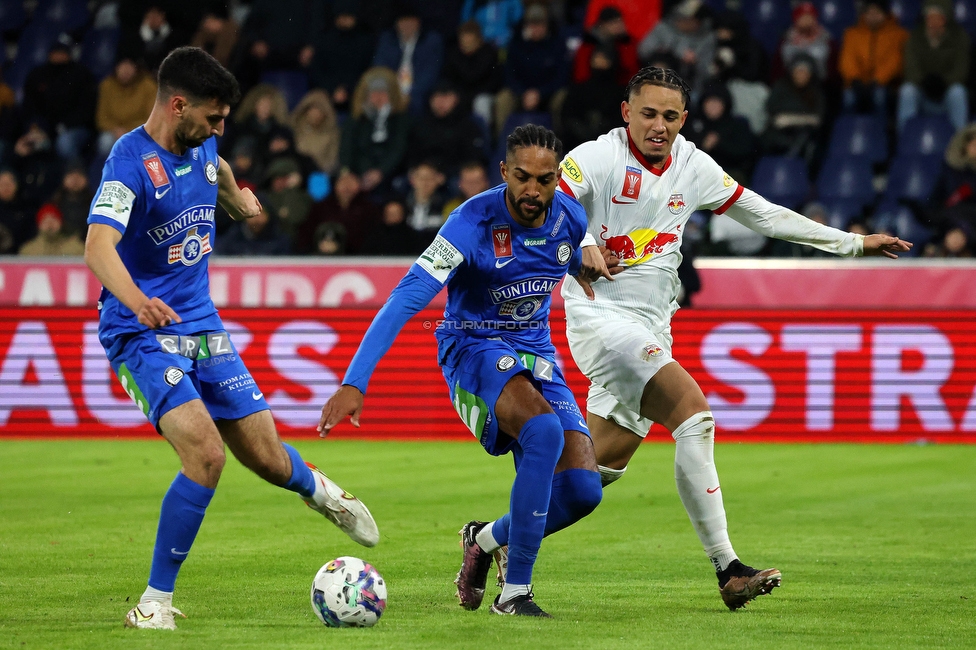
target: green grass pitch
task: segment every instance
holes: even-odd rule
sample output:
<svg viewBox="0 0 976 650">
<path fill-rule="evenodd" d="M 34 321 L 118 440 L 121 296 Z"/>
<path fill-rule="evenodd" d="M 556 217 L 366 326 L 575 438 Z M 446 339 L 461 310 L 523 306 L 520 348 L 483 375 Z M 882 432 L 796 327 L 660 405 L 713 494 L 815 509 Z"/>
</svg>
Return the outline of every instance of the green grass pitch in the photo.
<svg viewBox="0 0 976 650">
<path fill-rule="evenodd" d="M 587 519 L 545 541 L 534 574 L 537 601 L 556 618 L 543 621 L 496 617 L 458 608 L 452 583 L 459 561 L 457 529 L 471 518 L 494 518 L 506 510 L 512 470 L 509 458 L 491 459 L 474 443 L 315 441 L 296 442 L 300 452 L 369 504 L 383 535 L 376 549 L 360 548 L 291 494 L 263 483 L 231 459 L 178 583 L 175 604 L 189 616 L 176 632 L 123 630 L 122 619 L 144 589 L 161 496 L 178 468 L 175 454 L 162 441 L 0 442 L 0 648 L 425 648 L 976 648 L 976 446 L 719 445 L 716 453 L 733 543 L 745 562 L 782 569 L 784 586 L 733 614 L 722 605 L 713 574 L 678 499 L 672 478 L 673 447 L 660 444 L 643 445 L 625 477 L 606 491 L 603 504 Z M 313 617 L 307 592 L 319 566 L 339 555 L 355 555 L 374 563 L 389 584 L 388 610 L 373 629 L 326 629 Z"/>
</svg>

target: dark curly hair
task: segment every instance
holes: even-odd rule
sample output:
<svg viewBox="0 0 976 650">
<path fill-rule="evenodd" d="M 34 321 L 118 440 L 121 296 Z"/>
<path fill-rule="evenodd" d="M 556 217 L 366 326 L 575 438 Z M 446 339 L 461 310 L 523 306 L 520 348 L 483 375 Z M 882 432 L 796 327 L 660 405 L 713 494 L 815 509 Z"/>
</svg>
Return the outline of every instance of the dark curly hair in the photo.
<svg viewBox="0 0 976 650">
<path fill-rule="evenodd" d="M 165 98 L 177 94 L 186 94 L 193 103 L 215 99 L 223 104 L 234 105 L 240 98 L 240 90 L 236 78 L 213 57 L 202 49 L 196 47 L 184 46 L 172 50 L 162 62 L 158 71 L 159 94 Z"/>
<path fill-rule="evenodd" d="M 527 124 L 515 128 L 505 140 L 505 148 L 506 156 L 512 156 L 518 148 L 535 146 L 552 151 L 556 154 L 556 161 L 561 160 L 563 156 L 563 145 L 552 131 L 543 126 L 536 124 Z"/>
<path fill-rule="evenodd" d="M 652 85 L 679 91 L 682 96 L 683 103 L 687 106 L 690 100 L 690 88 L 682 78 L 672 69 L 647 66 L 638 71 L 631 79 L 626 88 L 626 96 L 628 100 L 635 94 L 640 92 L 641 88 L 646 85 Z"/>
</svg>

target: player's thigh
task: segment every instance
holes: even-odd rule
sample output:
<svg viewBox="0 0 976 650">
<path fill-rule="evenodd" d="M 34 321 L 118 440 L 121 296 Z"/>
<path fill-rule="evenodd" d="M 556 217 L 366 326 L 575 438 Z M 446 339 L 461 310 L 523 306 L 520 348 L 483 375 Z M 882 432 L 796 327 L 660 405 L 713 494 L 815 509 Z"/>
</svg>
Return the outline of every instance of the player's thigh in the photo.
<svg viewBox="0 0 976 650">
<path fill-rule="evenodd" d="M 277 433 L 274 421 L 270 410 L 262 410 L 239 419 L 229 420 L 218 420 L 216 424 L 221 436 L 233 454 L 240 462 L 263 478 L 276 482 L 286 482 L 291 474 L 288 456 Z"/>
<path fill-rule="evenodd" d="M 505 385 L 495 405 L 495 411 L 498 421 L 499 430 L 517 440 L 520 431 L 529 420 L 540 415 L 554 412 L 549 403 L 526 373 L 519 373 L 510 378 Z"/>
<path fill-rule="evenodd" d="M 598 471 L 593 441 L 586 433 L 576 430 L 565 430 L 564 435 L 565 442 L 562 453 L 555 468 L 555 473 L 570 469 L 584 469 L 594 471 Z"/>
<path fill-rule="evenodd" d="M 596 461 L 599 465 L 613 469 L 624 469 L 644 439 L 630 429 L 619 424 L 611 419 L 605 418 L 591 412 L 586 416 L 592 440 Z"/>
<path fill-rule="evenodd" d="M 197 398 L 183 403 L 165 412 L 158 421 L 158 428 L 161 434 L 173 447 L 182 462 L 184 473 L 192 480 L 208 487 L 214 487 L 224 464 L 225 458 L 223 441 L 203 402 Z"/>
<path fill-rule="evenodd" d="M 646 384 L 642 395 L 640 413 L 644 417 L 660 423 L 672 432 L 682 423 L 696 413 L 709 410 L 707 401 L 700 387 L 691 375 L 675 361 L 660 369 Z"/>
</svg>

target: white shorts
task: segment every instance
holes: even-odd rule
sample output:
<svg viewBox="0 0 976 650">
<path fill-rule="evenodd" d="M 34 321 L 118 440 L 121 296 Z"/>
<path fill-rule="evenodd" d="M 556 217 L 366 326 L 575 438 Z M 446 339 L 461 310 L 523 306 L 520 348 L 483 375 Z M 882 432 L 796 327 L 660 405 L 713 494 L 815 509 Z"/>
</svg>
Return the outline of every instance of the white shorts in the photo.
<svg viewBox="0 0 976 650">
<path fill-rule="evenodd" d="M 576 302 L 567 312 L 567 337 L 575 363 L 591 382 L 587 399 L 587 412 L 613 421 L 644 438 L 653 422 L 640 415 L 640 404 L 644 389 L 650 379 L 664 366 L 674 361 L 672 354 L 672 338 L 669 325 L 655 332 L 645 323 L 620 313 L 613 313 Z"/>
</svg>

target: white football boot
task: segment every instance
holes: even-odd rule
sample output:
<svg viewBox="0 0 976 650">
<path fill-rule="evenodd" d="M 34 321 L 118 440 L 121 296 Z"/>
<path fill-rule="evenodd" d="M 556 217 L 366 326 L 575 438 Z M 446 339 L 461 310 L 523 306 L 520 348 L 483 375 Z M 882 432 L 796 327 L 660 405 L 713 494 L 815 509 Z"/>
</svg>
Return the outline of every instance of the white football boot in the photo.
<svg viewBox="0 0 976 650">
<path fill-rule="evenodd" d="M 186 618 L 181 611 L 169 605 L 156 601 L 141 602 L 127 613 L 124 624 L 128 628 L 176 630 L 175 615 Z"/>
<path fill-rule="evenodd" d="M 309 497 L 302 497 L 310 508 L 314 509 L 332 522 L 356 542 L 367 547 L 374 547 L 379 541 L 378 528 L 368 508 L 357 498 L 344 490 L 329 478 L 313 464 L 305 462 L 315 476 L 315 492 Z"/>
</svg>

